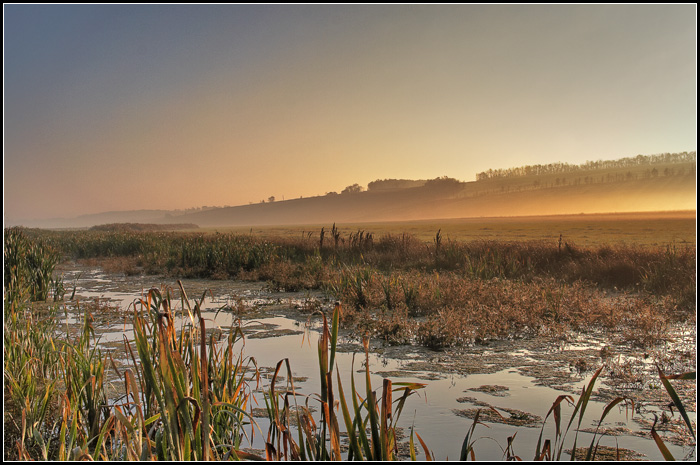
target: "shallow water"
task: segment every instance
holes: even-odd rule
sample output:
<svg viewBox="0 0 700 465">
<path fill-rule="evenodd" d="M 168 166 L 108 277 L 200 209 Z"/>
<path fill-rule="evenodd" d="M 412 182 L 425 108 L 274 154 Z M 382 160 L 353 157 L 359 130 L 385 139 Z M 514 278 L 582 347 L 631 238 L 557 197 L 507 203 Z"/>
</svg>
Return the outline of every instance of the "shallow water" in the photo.
<svg viewBox="0 0 700 465">
<path fill-rule="evenodd" d="M 536 341 L 528 340 L 493 342 L 487 345 L 437 352 L 418 346 L 388 346 L 372 340 L 369 360 L 373 388 L 381 389 L 383 376 L 395 382 L 418 382 L 427 384 L 424 390 L 408 401 L 400 419 L 407 439 L 412 424 L 438 459 L 458 459 L 464 437 L 473 420 L 464 415 L 466 410 L 493 405 L 507 419 L 513 410 L 529 414 L 523 418 L 537 419 L 528 426 L 515 426 L 482 419 L 483 425 L 477 425 L 475 451 L 478 460 L 501 460 L 509 437 L 518 432 L 512 445 L 516 455 L 526 460 L 533 458 L 543 419 L 557 396 L 567 393 L 576 399 L 597 368 L 602 364 L 601 349 L 610 343 L 597 335 L 571 336 L 563 341 Z M 191 302 L 206 295 L 202 309 L 208 329 L 218 327 L 225 333 L 239 322 L 246 337 L 243 353 L 256 359 L 258 366 L 270 372 L 281 359 L 289 358 L 297 392 L 306 395 L 318 392 L 320 388 L 316 347 L 322 320 L 312 309 L 320 308 L 329 313 L 334 303 L 320 292 L 287 293 L 270 291 L 264 283 L 247 283 L 231 281 L 181 280 Z M 63 269 L 65 282 L 75 286 L 75 299 L 66 303 L 67 313 L 62 323 L 69 326 L 77 324 L 76 309 L 91 306 L 96 330 L 104 347 L 119 348 L 124 336 L 133 341 L 133 332 L 129 322 L 130 306 L 149 289 L 171 286 L 178 329 L 188 318 L 182 308 L 180 291 L 174 280 L 149 276 L 111 276 L 97 269 L 76 267 Z M 648 425 L 641 425 L 640 420 L 653 421 L 654 414 L 661 415 L 660 404 L 649 399 L 637 404 L 636 412 L 616 408 L 604 421 L 603 427 L 622 429 L 620 436 L 605 435 L 599 445 L 629 449 L 643 454 L 646 460 L 664 459 L 651 438 Z M 347 394 L 353 372 L 353 356 L 356 383 L 362 387 L 364 354 L 361 342 L 341 334 L 336 361 Z M 624 387 L 629 394 L 633 388 L 614 383 L 605 369 L 597 383 L 581 428 L 595 428 L 606 403 Z M 629 348 L 613 346 L 610 350 L 616 355 L 618 364 L 625 359 L 639 359 L 640 369 L 650 371 L 651 358 L 644 359 Z M 692 446 L 677 445 L 662 433 L 669 448 L 676 458 L 695 458 Z M 588 447 L 592 439 L 591 432 L 579 432 L 577 447 Z M 545 427 L 543 439 L 555 437 L 551 417 Z M 570 449 L 575 433 L 575 424 L 566 436 L 565 449 Z M 255 418 L 263 432 L 269 427 L 265 418 Z M 564 424 L 574 408 L 563 406 Z M 251 448 L 264 449 L 259 434 Z M 695 396 L 689 416 L 695 422 Z M 260 407 L 264 406 L 261 392 L 256 392 Z M 695 343 L 694 332 L 689 339 Z M 263 382 L 269 383 L 270 373 Z"/>
</svg>

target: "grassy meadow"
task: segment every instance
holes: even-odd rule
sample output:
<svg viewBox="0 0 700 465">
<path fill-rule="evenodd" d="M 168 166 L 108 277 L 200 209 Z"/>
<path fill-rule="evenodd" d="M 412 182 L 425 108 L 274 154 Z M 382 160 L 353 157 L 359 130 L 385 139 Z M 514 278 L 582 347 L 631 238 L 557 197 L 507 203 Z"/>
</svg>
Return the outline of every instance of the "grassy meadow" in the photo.
<svg viewBox="0 0 700 465">
<path fill-rule="evenodd" d="M 377 237 L 386 234 L 409 234 L 422 241 L 432 241 L 439 228 L 445 240 L 464 241 L 557 241 L 560 235 L 570 242 L 580 246 L 622 245 L 663 246 L 671 243 L 695 245 L 696 241 L 696 211 L 678 211 L 673 212 L 624 213 L 565 215 L 526 217 L 474 218 L 374 223 L 337 224 L 337 228 L 345 235 L 359 231 L 366 231 Z M 322 227 L 328 225 L 308 225 L 251 227 L 234 227 L 204 228 L 204 231 L 254 235 L 264 237 L 294 237 L 310 233 L 317 236 Z"/>
<path fill-rule="evenodd" d="M 380 339 L 389 344 L 419 344 L 436 350 L 497 340 L 559 336 L 595 331 L 619 338 L 642 354 L 662 345 L 677 325 L 696 325 L 696 270 L 695 211 L 668 214 L 468 220 L 186 232 L 112 230 L 54 231 L 14 228 L 5 230 L 4 346 L 5 458 L 133 460 L 265 459 L 269 460 L 398 459 L 396 425 L 407 399 L 423 385 L 386 382 L 380 387 L 371 385 L 367 363 L 358 384 L 342 385 L 334 360 L 339 331 L 347 331 L 361 339 Z M 298 404 L 288 361 L 281 360 L 264 397 L 270 425 L 262 454 L 244 450 L 247 431 L 251 428 L 251 391 L 259 380 L 252 360 L 232 348 L 241 335 L 233 331 L 224 342 L 207 332 L 197 299 L 180 302 L 190 321 L 183 329 L 173 326 L 171 295 L 152 289 L 130 308 L 135 340 L 123 342 L 131 366 L 118 372 L 126 393 L 115 401 L 107 398 L 104 375 L 110 368 L 110 356 L 95 343 L 92 311 L 77 309 L 82 330 L 69 336 L 56 323 L 59 312 L 67 312 L 69 287 L 54 270 L 59 261 L 78 261 L 121 274 L 265 281 L 273 288 L 291 291 L 321 289 L 340 303 L 326 316 L 318 348 L 319 384 L 315 402 L 319 412 Z M 578 454 L 578 430 L 602 366 L 577 398 L 564 395 L 552 400 L 535 450 L 523 459 L 561 459 L 567 434 Z M 696 434 L 674 384 L 695 379 L 695 372 L 663 373 L 670 364 L 658 367 L 658 378 L 692 438 Z M 441 457 L 411 429 L 409 457 Z M 461 459 L 474 458 L 474 430 L 480 424 L 478 412 L 463 442 Z M 673 458 L 653 424 L 649 432 L 665 459 Z M 615 407 L 630 401 L 623 394 L 610 401 L 599 422 Z M 596 433 L 581 457 L 596 457 Z M 568 424 L 561 419 L 562 406 L 574 408 Z M 519 456 L 505 445 L 504 459 Z M 286 373 L 287 384 L 283 388 L 274 381 Z M 341 449 L 341 434 L 347 434 L 348 449 Z M 555 435 L 549 438 L 544 425 L 554 425 Z"/>
</svg>

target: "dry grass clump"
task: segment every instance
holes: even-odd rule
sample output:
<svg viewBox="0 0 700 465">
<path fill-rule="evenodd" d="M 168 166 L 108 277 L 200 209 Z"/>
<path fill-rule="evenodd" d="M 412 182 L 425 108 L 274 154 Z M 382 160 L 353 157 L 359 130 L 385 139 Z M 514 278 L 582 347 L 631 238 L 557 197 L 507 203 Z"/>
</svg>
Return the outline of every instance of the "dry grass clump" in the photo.
<svg viewBox="0 0 700 465">
<path fill-rule="evenodd" d="M 355 321 L 386 327 L 391 320 L 395 322 L 399 309 L 406 317 L 418 316 L 417 327 L 406 325 L 394 325 L 395 331 L 415 331 L 416 340 L 424 345 L 435 348 L 494 339 L 526 337 L 541 334 L 561 334 L 569 330 L 618 329 L 621 323 L 635 328 L 634 334 L 652 341 L 658 339 L 657 327 L 638 320 L 639 308 L 647 308 L 643 302 L 628 298 L 608 296 L 580 282 L 571 285 L 559 283 L 552 279 L 539 279 L 529 283 L 498 279 L 485 280 L 466 278 L 457 273 L 408 274 L 394 273 L 387 276 L 365 268 L 345 269 L 330 285 L 332 293 L 348 304 L 343 322 L 353 326 Z M 657 319 L 665 321 L 663 307 L 655 306 L 660 313 Z M 409 333 L 396 336 L 400 339 L 411 339 Z M 364 329 L 356 325 L 358 332 Z"/>
<path fill-rule="evenodd" d="M 374 311 L 365 310 L 349 310 L 344 313 L 342 321 L 344 326 L 352 328 L 357 335 L 368 336 L 380 339 L 390 344 L 394 345 L 407 344 L 413 342 L 417 330 L 420 326 L 420 324 L 408 316 L 408 311 L 406 307 L 401 304 L 391 310 L 382 309 Z"/>
<path fill-rule="evenodd" d="M 412 262 L 415 263 L 420 263 L 426 252 L 427 246 L 422 242 L 410 234 L 404 233 L 402 234 L 385 234 L 381 236 L 376 247 L 377 254 L 382 256 L 384 262 L 388 262 L 389 266 L 403 264 Z"/>
<path fill-rule="evenodd" d="M 667 306 L 662 305 L 660 302 L 645 298 L 640 299 L 636 299 L 625 302 L 626 306 L 622 315 L 622 325 L 627 329 L 623 334 L 624 339 L 632 344 L 634 347 L 643 348 L 651 347 L 667 340 L 671 323 L 673 318 L 673 314 L 666 311 Z"/>
<path fill-rule="evenodd" d="M 606 446 L 599 446 L 597 449 L 596 461 L 640 461 L 645 459 L 646 455 L 632 450 L 623 448 Z M 585 447 L 577 447 L 575 454 L 575 460 L 585 460 L 589 449 Z M 571 454 L 571 450 L 567 450 L 567 454 Z"/>
<path fill-rule="evenodd" d="M 476 338 L 474 334 L 474 329 L 470 328 L 463 312 L 456 311 L 453 307 L 450 307 L 440 310 L 435 314 L 420 323 L 416 333 L 416 341 L 422 345 L 430 348 L 435 349 L 473 342 Z"/>
</svg>

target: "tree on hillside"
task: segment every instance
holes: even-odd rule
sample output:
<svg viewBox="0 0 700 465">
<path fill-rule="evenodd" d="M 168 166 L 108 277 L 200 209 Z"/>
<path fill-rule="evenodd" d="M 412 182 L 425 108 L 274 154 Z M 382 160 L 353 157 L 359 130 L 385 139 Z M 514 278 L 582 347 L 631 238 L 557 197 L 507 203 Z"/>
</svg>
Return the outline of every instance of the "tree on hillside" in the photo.
<svg viewBox="0 0 700 465">
<path fill-rule="evenodd" d="M 505 169 L 491 169 L 476 174 L 476 180 L 480 181 L 489 179 L 521 177 L 525 176 L 568 173 L 576 173 L 582 171 L 619 168 L 637 167 L 644 165 L 678 163 L 696 163 L 696 151 L 691 152 L 673 153 L 667 153 L 652 155 L 638 155 L 634 157 L 623 158 L 616 160 L 607 160 L 587 161 L 586 163 L 578 165 L 571 165 L 567 163 L 552 163 L 545 165 L 530 165 Z M 652 177 L 658 175 L 658 169 L 656 174 L 652 173 Z"/>
<path fill-rule="evenodd" d="M 432 190 L 445 192 L 448 191 L 454 191 L 458 190 L 463 186 L 459 180 L 445 176 L 426 181 L 424 188 Z"/>
<path fill-rule="evenodd" d="M 370 182 L 367 187 L 367 191 L 396 190 L 416 187 L 420 187 L 424 185 L 426 181 L 424 180 L 393 179 L 377 179 L 377 180 Z"/>
<path fill-rule="evenodd" d="M 355 184 L 348 186 L 342 191 L 341 190 L 341 194 L 353 194 L 363 192 L 364 188 L 358 184 L 356 182 Z"/>
</svg>

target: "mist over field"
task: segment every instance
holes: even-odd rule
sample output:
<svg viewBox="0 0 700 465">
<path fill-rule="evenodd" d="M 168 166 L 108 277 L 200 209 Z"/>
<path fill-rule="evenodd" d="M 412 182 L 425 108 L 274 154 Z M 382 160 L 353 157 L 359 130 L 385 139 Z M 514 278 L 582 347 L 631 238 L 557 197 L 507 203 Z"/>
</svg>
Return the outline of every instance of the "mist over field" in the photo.
<svg viewBox="0 0 700 465">
<path fill-rule="evenodd" d="M 53 228 L 70 227 L 87 227 L 111 223 L 195 224 L 200 227 L 232 227 L 432 220 L 579 214 L 678 211 L 696 210 L 696 169 L 695 152 L 679 154 L 670 154 L 594 163 L 598 166 L 577 166 L 563 165 L 529 166 L 479 173 L 477 181 L 465 182 L 444 176 L 430 180 L 387 179 L 372 181 L 365 187 L 355 183 L 342 190 L 312 197 L 281 200 L 271 197 L 248 205 L 221 207 L 207 207 L 175 211 L 151 210 L 107 212 L 71 218 L 57 218 L 52 220 L 24 221 L 22 225 Z"/>
</svg>

